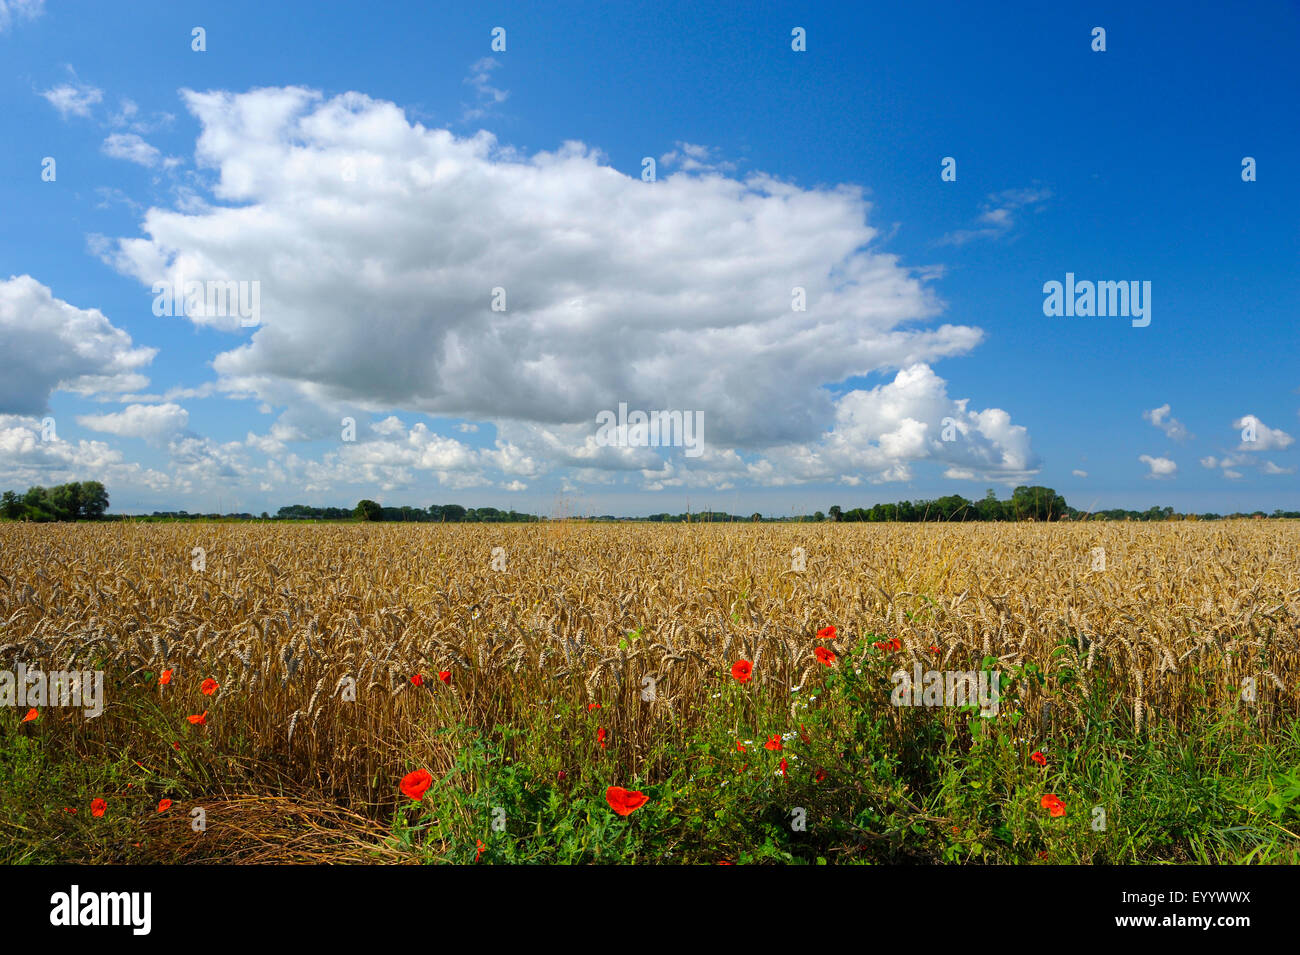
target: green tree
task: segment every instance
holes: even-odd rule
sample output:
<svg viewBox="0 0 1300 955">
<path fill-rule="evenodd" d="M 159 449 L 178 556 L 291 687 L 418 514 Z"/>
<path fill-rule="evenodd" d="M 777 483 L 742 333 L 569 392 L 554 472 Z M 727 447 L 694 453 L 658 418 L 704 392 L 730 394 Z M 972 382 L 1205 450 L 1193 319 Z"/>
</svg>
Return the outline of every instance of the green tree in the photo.
<svg viewBox="0 0 1300 955">
<path fill-rule="evenodd" d="M 103 484 L 97 481 L 86 481 L 80 483 L 80 500 L 82 516 L 91 519 L 97 519 L 103 516 L 109 505 L 109 495 Z"/>
<path fill-rule="evenodd" d="M 383 519 L 383 509 L 377 502 L 368 499 L 364 499 L 359 502 L 354 511 L 354 515 L 357 519 L 365 521 L 379 521 Z"/>
<path fill-rule="evenodd" d="M 976 516 L 973 511 L 972 502 L 968 501 L 959 495 L 950 495 L 936 499 L 930 503 L 928 514 L 928 520 L 955 521 L 973 520 Z"/>
<path fill-rule="evenodd" d="M 981 521 L 995 521 L 1001 519 L 1003 515 L 1003 504 L 998 500 L 994 490 L 989 487 L 985 496 L 977 505 L 978 514 Z"/>
<path fill-rule="evenodd" d="M 45 487 L 37 485 L 30 487 L 23 497 L 26 518 L 37 521 L 49 521 L 57 519 L 56 509 L 50 499 L 50 493 Z"/>
<path fill-rule="evenodd" d="M 1032 519 L 1040 521 L 1058 520 L 1066 515 L 1068 508 L 1065 499 L 1053 489 L 1039 486 L 1018 486 L 1013 492 L 1011 506 L 1015 519 L 1020 520 Z"/>
<path fill-rule="evenodd" d="M 81 489 L 79 484 L 73 483 L 56 486 L 52 489 L 49 496 L 60 519 L 75 521 L 81 514 Z"/>
<path fill-rule="evenodd" d="M 4 492 L 0 499 L 0 513 L 4 518 L 14 520 L 22 516 L 23 512 L 23 504 L 21 500 L 14 491 L 10 490 Z"/>
</svg>

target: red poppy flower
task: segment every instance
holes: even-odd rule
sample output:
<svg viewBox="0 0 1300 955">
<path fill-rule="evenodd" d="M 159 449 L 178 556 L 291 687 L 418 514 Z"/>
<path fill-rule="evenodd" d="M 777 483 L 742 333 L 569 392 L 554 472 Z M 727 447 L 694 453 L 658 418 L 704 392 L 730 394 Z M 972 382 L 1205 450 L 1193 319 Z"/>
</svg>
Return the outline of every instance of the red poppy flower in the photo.
<svg viewBox="0 0 1300 955">
<path fill-rule="evenodd" d="M 896 637 L 891 640 L 889 645 L 891 650 L 897 651 L 902 649 L 902 645 L 900 639 Z"/>
<path fill-rule="evenodd" d="M 557 780 L 562 780 L 566 778 L 566 772 L 563 770 L 559 770 L 557 773 Z"/>
<path fill-rule="evenodd" d="M 603 750 L 607 746 L 606 741 L 607 732 L 605 728 L 602 727 L 597 730 L 597 742 Z"/>
<path fill-rule="evenodd" d="M 106 801 L 102 798 L 97 798 L 91 801 L 91 808 L 92 816 L 97 817 L 102 817 L 106 811 L 107 805 Z"/>
<path fill-rule="evenodd" d="M 423 678 L 421 674 L 417 673 L 410 678 L 411 682 L 414 686 L 418 687 L 422 686 L 423 682 Z"/>
<path fill-rule="evenodd" d="M 197 725 L 206 725 L 206 716 L 208 711 L 205 710 L 202 714 L 196 715 L 191 715 L 187 717 L 188 721 L 192 724 Z"/>
<path fill-rule="evenodd" d="M 74 807 L 64 807 L 64 811 L 71 814 L 76 814 L 78 810 Z"/>
<path fill-rule="evenodd" d="M 834 640 L 837 635 L 837 627 L 833 626 L 828 626 L 818 631 L 817 636 L 818 639 L 829 640 Z"/>
<path fill-rule="evenodd" d="M 735 864 L 731 862 L 726 860 L 722 860 L 717 864 L 722 865 L 733 865 Z"/>
<path fill-rule="evenodd" d="M 814 777 L 817 782 L 823 782 L 827 777 L 827 772 L 823 769 L 819 768 L 815 773 Z"/>
<path fill-rule="evenodd" d="M 476 840 L 476 850 L 475 862 L 478 862 L 483 853 L 486 849 L 486 845 L 480 840 Z"/>
<path fill-rule="evenodd" d="M 735 662 L 731 669 L 731 674 L 736 681 L 743 684 L 751 680 L 753 667 L 750 662 L 742 659 Z"/>
<path fill-rule="evenodd" d="M 782 758 L 779 764 L 779 768 L 780 774 L 784 776 L 786 772 L 788 765 L 786 758 Z"/>
<path fill-rule="evenodd" d="M 747 751 L 745 746 L 739 741 L 736 741 L 735 745 L 737 752 L 743 753 Z"/>
<path fill-rule="evenodd" d="M 1038 853 L 1038 858 L 1042 860 L 1048 860 L 1048 852 L 1045 850 L 1043 850 Z"/>
<path fill-rule="evenodd" d="M 836 660 L 836 655 L 831 651 L 824 647 L 815 647 L 814 653 L 819 662 L 828 667 L 834 664 Z"/>
<path fill-rule="evenodd" d="M 160 813 L 167 811 L 173 804 L 172 800 L 164 798 L 158 804 L 157 812 Z"/>
<path fill-rule="evenodd" d="M 780 734 L 774 734 L 764 743 L 764 748 L 771 751 L 779 751 L 783 750 L 783 743 Z"/>
<path fill-rule="evenodd" d="M 213 695 L 220 685 L 212 678 L 208 678 L 203 681 L 200 688 L 202 693 L 209 696 Z"/>
<path fill-rule="evenodd" d="M 609 786 L 606 792 L 606 799 L 611 808 L 618 814 L 625 817 L 648 802 L 648 797 L 640 791 L 630 791 L 621 787 Z"/>
<path fill-rule="evenodd" d="M 799 731 L 800 740 L 806 745 L 810 745 L 812 741 L 811 737 L 805 728 L 803 724 L 800 724 Z"/>
<path fill-rule="evenodd" d="M 597 702 L 593 703 L 589 703 L 587 708 L 589 712 L 594 709 L 601 708 L 601 704 Z"/>
<path fill-rule="evenodd" d="M 1065 815 L 1065 805 L 1055 794 L 1047 794 L 1042 797 L 1040 805 L 1044 808 L 1049 810 L 1051 817 L 1059 817 Z"/>
<path fill-rule="evenodd" d="M 438 677 L 442 683 L 449 685 L 451 678 L 451 671 L 447 670 L 439 671 Z"/>
<path fill-rule="evenodd" d="M 178 742 L 174 742 L 173 745 L 174 749 L 178 750 L 178 752 L 181 748 L 181 744 Z"/>
<path fill-rule="evenodd" d="M 940 648 L 934 645 L 931 645 L 929 649 L 932 654 L 938 655 L 940 652 Z"/>
<path fill-rule="evenodd" d="M 1036 751 L 1030 755 L 1030 759 L 1041 767 L 1045 767 L 1047 764 L 1047 759 L 1040 751 Z"/>
<path fill-rule="evenodd" d="M 166 685 L 171 682 L 173 670 L 171 669 L 167 669 L 162 672 L 159 678 L 159 685 Z"/>
<path fill-rule="evenodd" d="M 433 781 L 430 773 L 424 769 L 418 769 L 406 775 L 401 781 L 400 788 L 405 795 L 417 802 L 421 800 Z"/>
<path fill-rule="evenodd" d="M 38 710 L 35 708 L 30 708 L 22 720 L 23 723 L 37 719 L 38 715 Z"/>
</svg>

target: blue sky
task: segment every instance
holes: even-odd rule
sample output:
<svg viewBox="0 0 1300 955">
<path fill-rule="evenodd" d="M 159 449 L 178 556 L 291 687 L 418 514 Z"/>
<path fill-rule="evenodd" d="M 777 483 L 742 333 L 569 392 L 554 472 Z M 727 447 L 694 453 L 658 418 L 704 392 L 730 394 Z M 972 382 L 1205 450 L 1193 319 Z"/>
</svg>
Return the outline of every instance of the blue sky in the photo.
<svg viewBox="0 0 1300 955">
<path fill-rule="evenodd" d="M 0 487 L 104 479 L 117 511 L 271 509 L 287 503 L 457 503 L 550 512 L 642 514 L 708 507 L 774 515 L 1044 483 L 1078 506 L 1221 511 L 1299 507 L 1297 293 L 1297 6 L 1263 1 L 1246 14 L 1205 4 L 978 10 L 966 4 L 764 4 L 707 11 L 690 4 L 371 5 L 0 0 Z M 1151 282 L 1150 325 L 1135 328 L 1127 317 L 1045 316 L 1044 283 L 1079 280 Z M 636 410 L 694 410 L 703 424 L 703 454 L 597 438 L 597 414 L 623 403 Z M 258 324 L 227 315 L 154 315 L 154 284 L 184 280 L 260 283 Z M 956 181 L 941 180 L 942 158 L 956 159 Z M 1256 181 L 1242 181 L 1242 157 L 1255 158 Z M 656 182 L 643 182 L 643 157 L 656 159 Z M 793 28 L 806 30 L 806 51 L 792 50 Z M 792 309 L 794 287 L 806 289 L 806 311 Z M 1093 51 L 1093 28 L 1105 28 L 1105 52 Z"/>
</svg>

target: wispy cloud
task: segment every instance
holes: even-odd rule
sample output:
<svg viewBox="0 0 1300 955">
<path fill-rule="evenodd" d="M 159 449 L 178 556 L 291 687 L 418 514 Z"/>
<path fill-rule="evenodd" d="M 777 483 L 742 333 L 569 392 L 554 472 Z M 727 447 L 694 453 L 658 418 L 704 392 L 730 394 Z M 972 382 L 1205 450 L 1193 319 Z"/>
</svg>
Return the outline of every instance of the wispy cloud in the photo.
<svg viewBox="0 0 1300 955">
<path fill-rule="evenodd" d="M 91 108 L 103 101 L 102 89 L 74 82 L 60 84 L 50 89 L 42 91 L 40 95 L 56 108 L 64 119 L 74 115 L 88 118 L 91 114 Z"/>
<path fill-rule="evenodd" d="M 43 13 L 45 0 L 0 0 L 0 33 L 6 32 L 17 19 L 33 20 Z"/>
<path fill-rule="evenodd" d="M 137 104 L 129 98 L 122 98 L 119 102 L 119 110 L 107 117 L 108 125 L 115 128 L 125 128 L 137 134 L 148 134 L 173 122 L 175 118 L 173 114 L 165 112 L 157 112 L 147 119 Z"/>
<path fill-rule="evenodd" d="M 1181 422 L 1171 416 L 1171 405 L 1167 403 L 1157 408 L 1142 412 L 1143 419 L 1160 429 L 1171 439 L 1180 442 L 1186 441 L 1194 437 Z"/>
<path fill-rule="evenodd" d="M 121 159 L 150 168 L 157 166 L 161 158 L 161 152 L 134 133 L 114 133 L 105 138 L 102 148 L 103 153 L 113 158 Z"/>
<path fill-rule="evenodd" d="M 500 89 L 491 84 L 491 72 L 501 67 L 501 61 L 494 57 L 486 57 L 477 61 L 471 66 L 469 75 L 463 82 L 474 90 L 477 98 L 477 104 L 466 106 L 462 118 L 465 121 L 477 119 L 487 116 L 493 107 L 505 101 L 509 95 L 509 91 Z"/>
<path fill-rule="evenodd" d="M 733 172 L 736 168 L 736 163 L 715 158 L 718 151 L 715 147 L 678 141 L 675 149 L 661 156 L 659 161 L 664 167 L 678 166 L 681 170 L 689 172 Z"/>
<path fill-rule="evenodd" d="M 1258 467 L 1260 473 L 1271 476 L 1292 474 L 1297 470 L 1293 467 L 1283 467 L 1270 460 L 1264 460 L 1244 454 L 1239 455 L 1226 455 L 1220 458 L 1212 455 L 1203 457 L 1198 461 L 1202 467 L 1212 470 L 1216 469 L 1221 470 L 1223 477 L 1235 480 L 1243 477 L 1244 472 L 1236 469 L 1244 467 Z"/>
<path fill-rule="evenodd" d="M 947 234 L 939 241 L 940 245 L 962 245 L 978 239 L 997 239 L 1009 234 L 1016 222 L 1016 214 L 1019 210 L 1038 205 L 1052 196 L 1050 189 L 1039 187 L 1012 189 L 990 194 L 981 206 L 981 211 L 973 228 L 958 230 Z"/>
</svg>

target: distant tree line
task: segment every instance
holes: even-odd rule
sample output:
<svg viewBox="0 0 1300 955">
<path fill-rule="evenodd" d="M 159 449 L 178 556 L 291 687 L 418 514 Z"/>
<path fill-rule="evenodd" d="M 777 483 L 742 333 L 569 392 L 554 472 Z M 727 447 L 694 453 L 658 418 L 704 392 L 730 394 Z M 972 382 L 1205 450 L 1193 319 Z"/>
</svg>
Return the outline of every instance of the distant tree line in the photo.
<svg viewBox="0 0 1300 955">
<path fill-rule="evenodd" d="M 0 516 L 6 519 L 41 522 L 58 521 L 93 520 L 102 518 L 109 505 L 109 495 L 104 485 L 96 480 L 64 484 L 53 487 L 33 486 L 22 496 L 11 490 L 0 495 Z"/>
<path fill-rule="evenodd" d="M 1007 500 L 999 500 L 991 488 L 979 502 L 955 494 L 933 499 L 880 504 L 845 511 L 837 505 L 810 515 L 765 518 L 760 514 L 736 515 L 708 510 L 673 514 L 665 512 L 639 518 L 625 518 L 608 515 L 584 518 L 589 521 L 608 522 L 623 520 L 670 523 L 811 522 L 914 522 L 1108 520 L 1156 521 L 1263 517 L 1300 519 L 1300 511 L 1291 511 L 1182 514 L 1169 507 L 1154 506 L 1144 511 L 1118 509 L 1084 512 L 1071 507 L 1055 489 L 1038 486 L 1018 486 Z M 211 514 L 157 510 L 147 517 L 122 515 L 105 516 L 110 497 L 102 482 L 85 480 L 48 488 L 34 485 L 23 496 L 6 490 L 0 498 L 0 518 L 41 522 L 83 520 L 257 520 L 252 513 Z M 262 511 L 261 520 L 370 521 L 436 523 L 505 523 L 541 521 L 541 516 L 490 507 L 468 508 L 454 504 L 423 507 L 385 506 L 365 498 L 353 508 L 294 505 L 280 507 L 274 516 Z"/>
<path fill-rule="evenodd" d="M 991 488 L 981 501 L 970 501 L 957 494 L 930 500 L 906 501 L 844 511 L 837 505 L 829 509 L 829 520 L 845 522 L 999 521 L 1120 520 L 1143 521 L 1164 521 L 1178 519 L 1210 520 L 1251 517 L 1300 518 L 1300 512 L 1276 510 L 1269 516 L 1262 511 L 1221 515 L 1216 513 L 1194 514 L 1176 513 L 1172 507 L 1153 506 L 1144 511 L 1113 509 L 1085 512 L 1069 506 L 1064 498 L 1053 489 L 1039 486 L 1018 486 L 1008 500 L 999 500 Z"/>
<path fill-rule="evenodd" d="M 284 521 L 300 520 L 321 521 L 457 522 L 520 522 L 541 520 L 536 516 L 512 511 L 502 511 L 492 507 L 468 508 L 458 505 L 433 505 L 426 508 L 407 506 L 383 506 L 372 500 L 364 500 L 352 508 L 296 504 L 280 507 L 274 515 L 264 511 L 260 516 L 261 520 Z M 257 520 L 257 515 L 247 513 L 231 514 L 211 514 L 193 513 L 183 511 L 155 511 L 146 519 L 169 520 L 212 520 L 216 519 Z"/>
<path fill-rule="evenodd" d="M 491 507 L 468 508 L 458 505 L 432 505 L 423 509 L 406 506 L 398 507 L 385 507 L 372 500 L 361 500 L 350 515 L 362 521 L 409 521 L 413 522 L 482 523 L 532 522 L 540 520 L 537 516 L 513 511 L 504 511 Z"/>
<path fill-rule="evenodd" d="M 870 508 L 860 508 L 844 511 L 837 505 L 829 509 L 830 520 L 839 522 L 1004 521 L 1030 520 L 1051 521 L 1073 518 L 1076 513 L 1054 489 L 1037 486 L 1020 486 L 1014 490 L 1009 500 L 999 500 L 991 488 L 983 499 L 976 503 L 956 494 L 929 500 L 877 504 Z"/>
</svg>

